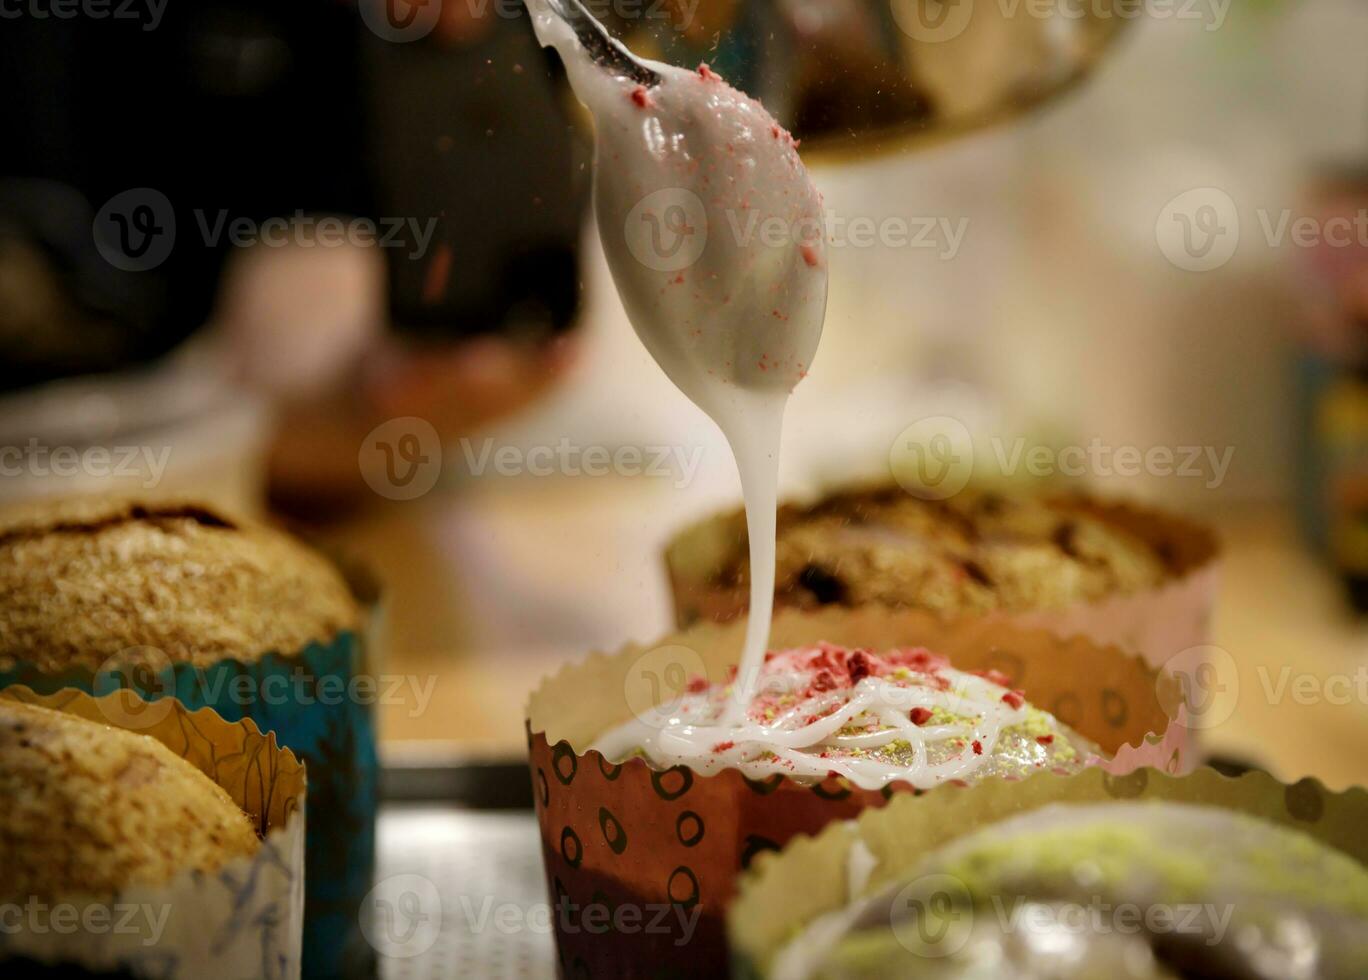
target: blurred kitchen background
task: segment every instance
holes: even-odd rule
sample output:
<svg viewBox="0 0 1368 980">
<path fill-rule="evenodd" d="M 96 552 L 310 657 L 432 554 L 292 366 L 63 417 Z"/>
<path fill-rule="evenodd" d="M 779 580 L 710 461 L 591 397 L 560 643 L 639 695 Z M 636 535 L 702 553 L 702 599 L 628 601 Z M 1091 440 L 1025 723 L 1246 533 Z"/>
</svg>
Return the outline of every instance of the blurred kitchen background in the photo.
<svg viewBox="0 0 1368 980">
<path fill-rule="evenodd" d="M 204 4 L 138 22 L 11 19 L 0 24 L 5 152 L 0 179 L 0 503 L 70 492 L 190 493 L 278 519 L 372 565 L 386 584 L 383 670 L 437 677 L 431 706 L 387 705 L 381 730 L 394 751 L 510 757 L 521 752 L 523 698 L 539 676 L 574 655 L 660 635 L 671 626 L 660 547 L 685 522 L 739 500 L 734 464 L 716 429 L 663 377 L 634 336 L 614 292 L 587 209 L 585 123 L 523 17 L 501 16 L 504 5 L 446 1 L 417 37 L 377 18 L 377 5 L 324 2 Z M 771 107 L 788 111 L 831 215 L 886 224 L 868 246 L 849 238 L 831 249 L 831 301 L 820 355 L 788 409 L 782 480 L 789 494 L 887 471 L 900 432 L 926 418 L 951 418 L 972 435 L 983 478 L 1002 478 L 999 452 L 1024 445 L 1129 447 L 1203 450 L 1195 472 L 1118 475 L 1093 465 L 1083 480 L 1213 521 L 1225 540 L 1224 589 L 1214 639 L 1238 664 L 1239 707 L 1207 743 L 1291 779 L 1313 772 L 1332 786 L 1368 782 L 1368 327 L 1368 9 L 1362 0 L 1063 3 L 1060 9 L 1110 10 L 1102 35 L 1078 39 L 1064 16 L 1030 29 L 1064 67 L 1054 76 L 988 86 L 1020 39 L 995 38 L 956 70 L 933 106 L 878 100 L 894 67 L 874 62 L 856 95 L 774 57 L 765 17 L 787 26 L 793 51 L 855 43 L 871 4 L 858 0 L 699 0 L 689 33 L 656 24 L 644 43 L 672 57 L 706 59 L 743 88 L 751 80 Z M 1351 679 L 1349 702 L 1303 704 L 1266 694 L 1287 667 L 1296 675 Z M 344 237 L 366 215 L 404 247 L 319 243 L 324 215 L 340 216 Z M 570 473 L 626 446 L 642 449 L 638 475 Z M 952 139 L 939 110 L 959 98 L 966 128 L 980 116 L 1021 114 Z M 535 473 L 536 446 L 573 461 Z"/>
</svg>

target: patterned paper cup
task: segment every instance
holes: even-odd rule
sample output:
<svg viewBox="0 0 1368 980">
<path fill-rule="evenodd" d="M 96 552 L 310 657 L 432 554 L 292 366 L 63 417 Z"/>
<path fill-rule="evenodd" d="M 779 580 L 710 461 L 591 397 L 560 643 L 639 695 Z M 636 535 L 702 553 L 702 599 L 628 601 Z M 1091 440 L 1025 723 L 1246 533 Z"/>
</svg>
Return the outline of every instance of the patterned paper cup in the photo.
<svg viewBox="0 0 1368 980">
<path fill-rule="evenodd" d="M 1056 499 L 1076 510 L 1146 541 L 1167 567 L 1168 575 L 1159 587 L 1059 609 L 994 614 L 990 617 L 1024 628 L 1045 629 L 1064 636 L 1083 635 L 1102 645 L 1113 645 L 1144 656 L 1154 667 L 1163 667 L 1175 658 L 1210 641 L 1210 620 L 1218 585 L 1218 544 L 1214 534 L 1203 526 L 1166 513 L 1137 506 L 1073 495 Z M 745 517 L 740 511 L 718 515 L 683 530 L 668 545 L 664 556 L 678 625 L 684 628 L 702 620 L 725 622 L 743 615 L 750 604 L 747 590 L 718 584 L 717 573 L 728 559 L 745 545 Z M 775 604 L 784 605 L 784 596 L 778 595 Z M 796 509 L 786 504 L 780 514 Z"/>
<path fill-rule="evenodd" d="M 782 951 L 802 934 L 815 938 L 832 916 L 862 899 L 907 883 L 909 898 L 928 919 L 908 924 L 922 932 L 904 937 L 927 956 L 953 955 L 966 942 L 973 913 L 961 907 L 948 908 L 957 894 L 970 898 L 962 879 L 942 874 L 916 875 L 921 861 L 936 849 L 1001 821 L 1053 804 L 1081 805 L 1136 801 L 1157 801 L 1208 805 L 1256 817 L 1303 833 L 1368 865 L 1368 841 L 1362 831 L 1368 820 L 1368 794 L 1362 789 L 1333 793 L 1311 778 L 1288 786 L 1259 771 L 1231 779 L 1205 767 L 1180 778 L 1143 768 L 1122 777 L 1094 769 L 1069 777 L 1045 775 L 1014 785 L 992 780 L 962 789 L 946 787 L 827 828 L 818 835 L 796 839 L 781 854 L 767 855 L 744 875 L 728 915 L 734 977 L 755 978 L 788 973 L 795 964 L 795 953 L 783 957 Z M 1279 875 L 1279 855 L 1267 855 L 1267 871 Z M 811 952 L 796 953 L 796 963 L 808 964 Z M 924 936 L 932 936 L 939 945 L 915 945 Z M 1189 867 L 1183 881 L 1201 881 Z M 929 905 L 939 899 L 940 914 Z"/>
<path fill-rule="evenodd" d="M 795 835 L 815 833 L 831 820 L 844 819 L 913 789 L 905 783 L 870 792 L 833 779 L 805 786 L 780 775 L 756 782 L 731 769 L 707 777 L 683 766 L 660 771 L 637 758 L 615 766 L 589 746 L 605 731 L 679 695 L 693 675 L 720 682 L 739 657 L 744 623 L 702 625 L 646 647 L 633 646 L 613 655 L 596 654 L 545 681 L 528 702 L 528 728 L 535 801 L 552 900 L 562 975 L 604 977 L 724 975 L 727 962 L 723 915 L 737 875 L 759 853 L 778 848 Z M 770 641 L 775 649 L 826 641 L 877 651 L 917 645 L 944 655 L 960 670 L 1001 670 L 1037 707 L 1051 712 L 1111 756 L 1106 769 L 1122 775 L 1144 765 L 1176 770 L 1187 766 L 1188 731 L 1168 718 L 1164 705 L 1177 703 L 1173 684 L 1136 657 L 1088 642 L 981 621 L 948 622 L 921 612 L 864 608 L 778 615 Z"/>
<path fill-rule="evenodd" d="M 34 704 L 153 737 L 208 776 L 252 819 L 262 840 L 256 853 L 229 861 L 212 874 L 186 870 L 161 887 L 132 886 L 113 896 L 73 895 L 44 905 L 55 917 L 57 909 L 70 910 L 67 927 L 28 927 L 24 916 L 13 917 L 19 927 L 0 929 L 0 976 L 60 976 L 109 975 L 194 980 L 205 977 L 259 977 L 268 980 L 290 980 L 300 975 L 304 910 L 305 774 L 303 765 L 269 733 L 264 734 L 252 721 L 227 722 L 211 709 L 191 710 L 172 700 L 152 704 L 125 690 L 96 698 L 74 689 L 43 696 L 20 685 L 0 691 L 0 698 Z"/>
</svg>

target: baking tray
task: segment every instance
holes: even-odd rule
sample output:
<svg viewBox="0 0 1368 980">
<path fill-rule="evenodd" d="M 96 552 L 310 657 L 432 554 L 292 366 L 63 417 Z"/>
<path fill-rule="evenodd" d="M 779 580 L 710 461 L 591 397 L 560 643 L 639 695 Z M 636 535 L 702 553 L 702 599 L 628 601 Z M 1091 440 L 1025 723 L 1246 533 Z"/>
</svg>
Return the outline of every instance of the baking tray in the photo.
<svg viewBox="0 0 1368 980">
<path fill-rule="evenodd" d="M 480 978 L 484 980 L 551 980 L 555 975 L 555 955 L 537 826 L 532 807 L 530 778 L 525 762 L 417 761 L 387 751 L 381 782 L 382 802 L 378 824 L 377 894 L 394 899 L 401 932 L 420 928 L 406 945 L 380 947 L 379 969 L 381 980 L 427 980 L 431 978 Z"/>
</svg>

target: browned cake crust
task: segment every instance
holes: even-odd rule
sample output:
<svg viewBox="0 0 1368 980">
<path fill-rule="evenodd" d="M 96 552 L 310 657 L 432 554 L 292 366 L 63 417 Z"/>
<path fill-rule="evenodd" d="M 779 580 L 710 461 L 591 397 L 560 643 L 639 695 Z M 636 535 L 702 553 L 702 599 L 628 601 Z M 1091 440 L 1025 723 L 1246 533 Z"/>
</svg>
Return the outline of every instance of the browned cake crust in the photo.
<svg viewBox="0 0 1368 980">
<path fill-rule="evenodd" d="M 805 609 L 830 604 L 856 606 L 872 602 L 893 607 L 917 607 L 947 614 L 976 614 L 1054 609 L 1156 587 L 1172 573 L 1165 560 L 1149 543 L 1076 501 L 991 493 L 965 492 L 945 501 L 925 501 L 894 487 L 850 489 L 829 496 L 811 507 L 781 507 L 777 539 L 776 602 Z M 735 589 L 744 588 L 750 576 L 744 543 L 716 575 L 715 584 Z"/>
<path fill-rule="evenodd" d="M 25 660 L 48 674 L 75 667 L 91 670 L 134 648 L 153 648 L 172 661 L 205 666 L 226 658 L 249 662 L 268 652 L 292 652 L 314 641 L 326 641 L 358 623 L 358 609 L 344 579 L 325 558 L 281 532 L 225 516 L 201 504 L 147 504 L 114 499 L 88 498 L 32 506 L 0 515 L 0 668 Z"/>
<path fill-rule="evenodd" d="M 131 885 L 160 885 L 186 869 L 212 872 L 233 858 L 254 853 L 261 844 L 248 817 L 222 788 L 156 739 L 37 706 L 0 699 L 0 882 L 0 902 L 52 901 L 68 895 L 109 896 Z"/>
</svg>

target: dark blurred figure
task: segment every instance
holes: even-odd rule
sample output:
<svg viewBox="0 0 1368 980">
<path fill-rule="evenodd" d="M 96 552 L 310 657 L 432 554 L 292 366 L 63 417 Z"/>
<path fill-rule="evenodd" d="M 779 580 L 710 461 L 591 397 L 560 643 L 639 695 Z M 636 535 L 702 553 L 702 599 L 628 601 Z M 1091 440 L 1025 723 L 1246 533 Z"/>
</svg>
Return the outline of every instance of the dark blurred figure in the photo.
<svg viewBox="0 0 1368 980">
<path fill-rule="evenodd" d="M 64 377 L 143 365 L 171 351 L 211 320 L 219 324 L 244 380 L 270 391 L 285 411 L 273 475 L 282 498 L 317 508 L 354 490 L 356 447 L 366 431 L 390 416 L 418 414 L 447 434 L 523 405 L 556 376 L 566 357 L 554 339 L 572 326 L 579 306 L 578 238 L 587 196 L 584 155 L 551 71 L 519 5 L 359 0 L 233 0 L 176 5 L 157 0 L 54 12 L 44 0 L 5 7 L 0 22 L 0 122 L 7 150 L 0 164 L 0 393 Z"/>
</svg>

